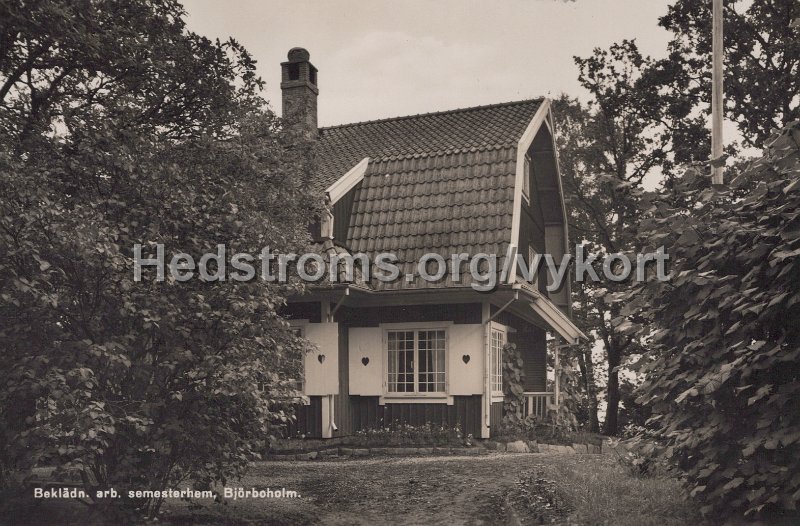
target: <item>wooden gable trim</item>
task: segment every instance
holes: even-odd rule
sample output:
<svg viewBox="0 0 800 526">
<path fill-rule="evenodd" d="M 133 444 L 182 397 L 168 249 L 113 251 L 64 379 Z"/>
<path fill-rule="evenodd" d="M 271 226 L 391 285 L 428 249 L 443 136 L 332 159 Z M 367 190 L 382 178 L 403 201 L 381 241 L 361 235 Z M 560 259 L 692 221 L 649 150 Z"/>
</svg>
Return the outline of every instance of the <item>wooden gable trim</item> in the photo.
<svg viewBox="0 0 800 526">
<path fill-rule="evenodd" d="M 559 162 L 558 151 L 556 144 L 556 139 L 555 126 L 553 120 L 552 112 L 549 108 L 546 121 L 550 130 L 555 164 L 556 168 L 556 181 L 557 181 L 565 235 L 565 253 L 570 253 L 569 248 L 569 241 L 568 222 L 562 181 Z"/>
<path fill-rule="evenodd" d="M 512 224 L 510 243 L 514 248 L 518 247 L 521 216 L 521 206 L 523 198 L 523 179 L 525 175 L 525 158 L 534 138 L 550 112 L 551 102 L 550 98 L 545 98 L 540 105 L 528 126 L 518 141 L 517 149 Z M 513 256 L 508 274 L 508 283 L 515 284 L 517 271 L 516 260 L 516 250 L 509 249 L 509 254 Z"/>
<path fill-rule="evenodd" d="M 587 341 L 588 337 L 577 327 L 567 315 L 547 298 L 537 291 L 525 291 L 528 296 L 529 306 L 540 317 L 569 344 L 574 344 L 578 343 L 582 340 Z"/>
<path fill-rule="evenodd" d="M 345 174 L 326 189 L 326 192 L 330 199 L 330 205 L 332 206 L 352 189 L 357 184 L 363 179 L 368 167 L 369 161 L 369 157 L 365 157 Z"/>
</svg>

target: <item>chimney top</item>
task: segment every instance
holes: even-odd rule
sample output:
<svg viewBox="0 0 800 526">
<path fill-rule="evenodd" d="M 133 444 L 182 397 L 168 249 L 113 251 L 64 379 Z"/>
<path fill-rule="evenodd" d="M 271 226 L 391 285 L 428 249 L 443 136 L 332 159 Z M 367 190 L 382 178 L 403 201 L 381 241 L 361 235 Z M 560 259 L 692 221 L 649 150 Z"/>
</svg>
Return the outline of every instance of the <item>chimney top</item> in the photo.
<svg viewBox="0 0 800 526">
<path fill-rule="evenodd" d="M 290 62 L 301 62 L 310 60 L 310 55 L 308 51 L 301 47 L 295 47 L 290 49 L 287 57 Z"/>
<path fill-rule="evenodd" d="M 282 75 L 281 89 L 282 93 L 283 118 L 293 125 L 299 125 L 312 137 L 317 135 L 317 104 L 318 86 L 317 69 L 309 62 L 310 56 L 308 51 L 301 47 L 294 47 L 288 51 L 288 61 L 281 63 Z"/>
</svg>

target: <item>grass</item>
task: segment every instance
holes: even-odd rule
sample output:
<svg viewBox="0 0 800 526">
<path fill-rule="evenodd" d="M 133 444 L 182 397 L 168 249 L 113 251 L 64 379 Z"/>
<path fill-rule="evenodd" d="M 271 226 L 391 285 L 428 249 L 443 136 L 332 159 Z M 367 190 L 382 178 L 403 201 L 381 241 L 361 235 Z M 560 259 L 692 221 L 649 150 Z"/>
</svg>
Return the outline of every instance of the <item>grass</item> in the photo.
<svg viewBox="0 0 800 526">
<path fill-rule="evenodd" d="M 698 508 L 686 495 L 676 480 L 663 477 L 634 476 L 612 458 L 605 456 L 579 456 L 575 457 L 554 457 L 554 462 L 542 465 L 542 471 L 555 481 L 557 488 L 570 508 L 569 524 L 631 526 L 662 526 L 695 524 L 703 524 Z"/>
<path fill-rule="evenodd" d="M 239 481 L 229 481 L 227 485 L 261 489 L 272 488 L 298 491 L 300 499 L 246 499 L 217 504 L 209 502 L 191 504 L 178 500 L 168 501 L 160 524 L 203 524 L 226 525 L 261 524 L 463 524 L 473 526 L 503 524 L 505 502 L 510 500 L 524 524 L 615 525 L 628 526 L 703 524 L 696 509 L 681 491 L 677 482 L 670 479 L 633 476 L 608 455 L 540 455 L 494 453 L 484 456 L 407 457 L 382 457 L 354 460 L 335 459 L 310 462 L 284 461 L 255 463 L 247 476 Z M 83 524 L 85 520 L 70 521 L 62 503 L 57 511 L 48 503 L 16 515 L 20 522 L 0 519 L 0 524 Z"/>
</svg>

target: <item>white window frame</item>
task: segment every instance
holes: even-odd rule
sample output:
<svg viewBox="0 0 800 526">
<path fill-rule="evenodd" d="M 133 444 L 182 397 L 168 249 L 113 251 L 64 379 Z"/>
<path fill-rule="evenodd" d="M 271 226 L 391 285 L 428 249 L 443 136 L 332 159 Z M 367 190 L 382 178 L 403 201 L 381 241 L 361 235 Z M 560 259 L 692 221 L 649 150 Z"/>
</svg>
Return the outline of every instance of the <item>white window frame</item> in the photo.
<svg viewBox="0 0 800 526">
<path fill-rule="evenodd" d="M 497 397 L 503 395 L 503 348 L 508 341 L 508 331 L 505 326 L 496 323 L 492 323 L 490 329 L 489 345 L 490 361 L 491 365 L 490 376 L 492 396 Z M 501 343 L 495 354 L 495 335 L 501 335 Z"/>
<path fill-rule="evenodd" d="M 305 362 L 306 358 L 305 354 L 301 358 L 301 366 L 300 379 L 288 379 L 295 383 L 296 386 L 299 381 L 299 388 L 295 387 L 299 394 L 305 394 Z M 294 331 L 299 331 L 299 336 L 304 339 L 306 335 L 306 326 L 310 323 L 309 320 L 292 320 L 290 323 L 290 329 Z"/>
<path fill-rule="evenodd" d="M 531 159 L 530 155 L 526 153 L 524 159 L 524 175 L 522 185 L 522 197 L 527 201 L 525 202 L 530 203 L 531 183 Z"/>
<path fill-rule="evenodd" d="M 421 322 L 417 323 L 395 323 L 381 324 L 382 336 L 383 377 L 382 378 L 383 394 L 380 398 L 380 404 L 395 402 L 411 403 L 416 402 L 445 402 L 449 404 L 453 404 L 453 397 L 449 395 L 450 353 L 449 345 L 450 341 L 450 329 L 454 322 Z M 444 363 L 445 391 L 427 392 L 418 392 L 419 376 L 419 369 L 415 366 L 414 377 L 414 392 L 392 392 L 388 390 L 389 362 L 388 336 L 389 332 L 402 331 L 415 331 L 415 345 L 414 354 L 415 364 L 418 364 L 418 331 L 433 331 L 436 330 L 444 331 L 445 335 Z"/>
</svg>

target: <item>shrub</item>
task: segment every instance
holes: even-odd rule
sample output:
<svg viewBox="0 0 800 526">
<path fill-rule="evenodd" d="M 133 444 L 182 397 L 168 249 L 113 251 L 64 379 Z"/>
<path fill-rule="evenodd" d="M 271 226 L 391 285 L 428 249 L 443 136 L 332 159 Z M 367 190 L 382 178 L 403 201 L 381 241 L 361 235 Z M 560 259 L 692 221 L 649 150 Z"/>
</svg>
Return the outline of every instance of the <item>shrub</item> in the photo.
<svg viewBox="0 0 800 526">
<path fill-rule="evenodd" d="M 464 436 L 459 425 L 450 426 L 428 422 L 417 426 L 405 423 L 396 423 L 386 426 L 361 429 L 355 433 L 356 437 L 363 440 L 365 445 L 424 446 L 471 445 L 472 439 L 471 435 Z"/>
<path fill-rule="evenodd" d="M 732 513 L 765 514 L 791 512 L 800 498 L 800 323 L 800 164 L 800 123 L 794 122 L 767 142 L 763 156 L 740 170 L 727 189 L 710 189 L 708 178 L 691 168 L 672 194 L 654 201 L 649 216 L 642 224 L 642 238 L 651 244 L 663 245 L 670 256 L 672 280 L 664 282 L 650 280 L 628 294 L 632 307 L 615 322 L 618 327 L 648 340 L 653 351 L 642 360 L 640 371 L 646 376 L 638 400 L 652 409 L 647 436 L 661 444 L 658 452 L 682 470 L 692 495 L 703 501 L 703 512 L 724 515 Z"/>
<path fill-rule="evenodd" d="M 311 153 L 304 138 L 286 130 L 264 104 L 253 60 L 237 42 L 213 42 L 185 29 L 182 6 L 171 0 L 143 2 L 65 2 L 46 0 L 21 9 L 3 3 L 0 29 L 7 52 L 0 54 L 0 236 L 0 485 L 10 485 L 37 466 L 56 466 L 61 471 L 79 472 L 88 491 L 112 487 L 120 491 L 172 487 L 189 480 L 202 484 L 239 475 L 279 421 L 287 418 L 279 404 L 293 393 L 281 376 L 297 368 L 304 347 L 278 312 L 288 295 L 302 291 L 300 286 L 272 284 L 259 280 L 202 281 L 197 275 L 189 281 L 156 280 L 155 268 L 146 268 L 141 281 L 134 280 L 134 244 L 142 244 L 145 259 L 154 256 L 156 244 L 163 244 L 166 266 L 174 254 L 185 251 L 196 258 L 224 243 L 228 251 L 256 254 L 266 245 L 277 252 L 301 252 L 309 241 L 306 227 L 322 197 L 309 196 Z M 161 499 L 96 499 L 105 516 L 119 507 L 145 515 L 157 514 Z"/>
</svg>

